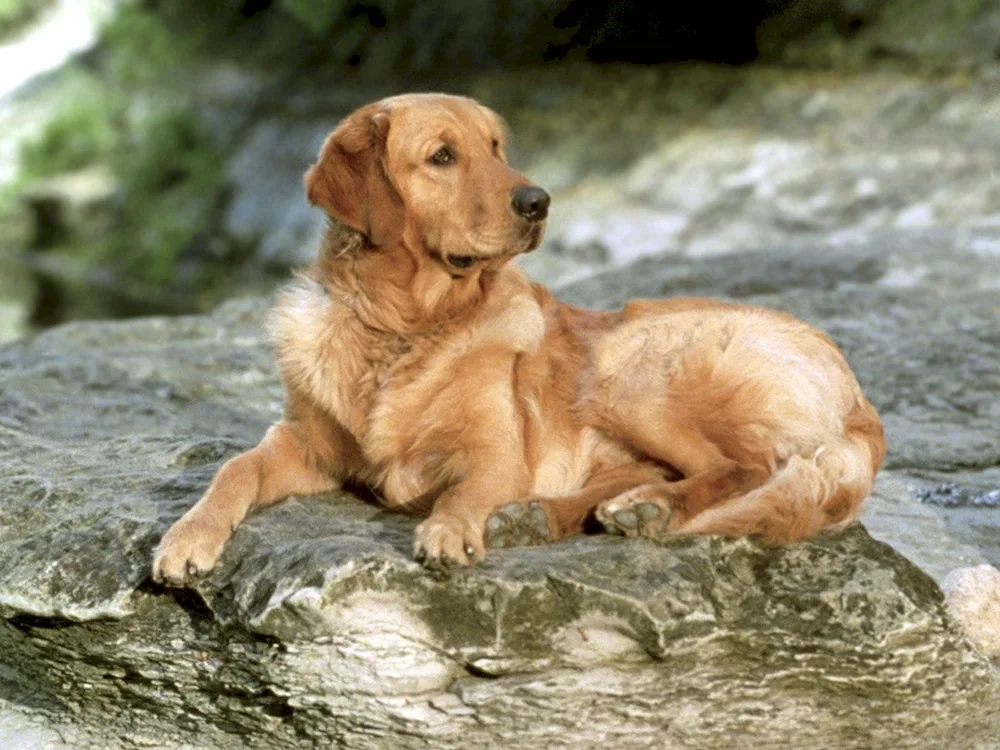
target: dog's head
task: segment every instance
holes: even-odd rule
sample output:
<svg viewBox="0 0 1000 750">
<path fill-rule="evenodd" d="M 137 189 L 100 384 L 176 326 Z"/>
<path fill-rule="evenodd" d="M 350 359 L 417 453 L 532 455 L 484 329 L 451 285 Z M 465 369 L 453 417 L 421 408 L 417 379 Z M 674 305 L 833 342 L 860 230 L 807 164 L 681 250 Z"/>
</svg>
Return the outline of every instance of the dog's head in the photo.
<svg viewBox="0 0 1000 750">
<path fill-rule="evenodd" d="M 345 118 L 324 143 L 317 162 L 306 173 L 305 184 L 310 202 L 323 208 L 333 217 L 364 234 L 374 247 L 389 248 L 402 242 L 412 252 L 422 253 L 456 277 L 462 277 L 482 267 L 495 267 L 519 253 L 533 250 L 540 243 L 549 206 L 549 194 L 509 167 L 504 153 L 505 131 L 499 116 L 469 98 L 435 94 L 412 94 L 388 98 L 364 107 Z"/>
</svg>

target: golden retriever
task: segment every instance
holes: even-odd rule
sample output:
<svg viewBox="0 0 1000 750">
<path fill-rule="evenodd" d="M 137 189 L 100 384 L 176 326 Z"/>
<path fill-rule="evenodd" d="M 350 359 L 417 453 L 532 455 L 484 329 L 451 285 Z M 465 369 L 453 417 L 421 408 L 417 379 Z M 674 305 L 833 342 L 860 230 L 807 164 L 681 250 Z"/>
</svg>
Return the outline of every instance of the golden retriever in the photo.
<svg viewBox="0 0 1000 750">
<path fill-rule="evenodd" d="M 225 463 L 202 498 L 164 536 L 154 557 L 154 579 L 180 586 L 213 567 L 232 532 L 250 511 L 294 495 L 321 493 L 353 480 L 372 487 L 386 507 L 427 514 L 415 531 L 415 557 L 429 564 L 468 564 L 484 558 L 488 526 L 501 543 L 538 530 L 550 541 L 582 531 L 589 518 L 616 533 L 654 537 L 681 534 L 751 535 L 786 544 L 853 517 L 884 457 L 883 427 L 839 350 L 826 335 L 784 313 L 727 302 L 692 298 L 634 301 L 618 312 L 591 311 L 562 303 L 508 261 L 539 246 L 550 197 L 506 163 L 504 126 L 492 111 L 468 98 L 435 94 L 395 96 L 364 107 L 340 122 L 304 179 L 309 200 L 330 215 L 330 225 L 317 260 L 286 292 L 273 315 L 272 330 L 287 400 L 285 417 L 252 449 Z"/>
</svg>

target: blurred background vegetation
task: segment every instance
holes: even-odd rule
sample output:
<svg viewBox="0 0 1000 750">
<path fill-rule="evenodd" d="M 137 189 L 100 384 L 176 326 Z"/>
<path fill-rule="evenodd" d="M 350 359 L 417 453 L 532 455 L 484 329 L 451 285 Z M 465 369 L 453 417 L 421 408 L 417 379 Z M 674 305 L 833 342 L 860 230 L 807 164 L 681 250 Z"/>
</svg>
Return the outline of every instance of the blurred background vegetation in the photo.
<svg viewBox="0 0 1000 750">
<path fill-rule="evenodd" d="M 265 292 L 311 252 L 321 220 L 305 207 L 298 181 L 325 132 L 349 109 L 380 96 L 410 89 L 439 89 L 476 95 L 509 117 L 516 138 L 515 161 L 551 189 L 568 189 L 590 175 L 617 174 L 723 104 L 756 112 L 785 81 L 834 74 L 844 80 L 883 67 L 928 80 L 991 81 L 1000 51 L 1000 7 L 995 0 L 705 0 L 695 3 L 652 3 L 623 0 L 172 0 L 0 0 L 0 68 L 27 71 L 20 78 L 0 79 L 0 340 L 68 319 L 207 310 L 227 295 Z M 574 270 L 607 264 L 609 249 L 566 228 L 549 241 L 552 253 L 573 254 Z M 66 42 L 63 58 L 53 58 L 52 30 L 61 24 L 94 29 L 84 41 Z M 42 46 L 48 59 L 35 63 Z"/>
</svg>

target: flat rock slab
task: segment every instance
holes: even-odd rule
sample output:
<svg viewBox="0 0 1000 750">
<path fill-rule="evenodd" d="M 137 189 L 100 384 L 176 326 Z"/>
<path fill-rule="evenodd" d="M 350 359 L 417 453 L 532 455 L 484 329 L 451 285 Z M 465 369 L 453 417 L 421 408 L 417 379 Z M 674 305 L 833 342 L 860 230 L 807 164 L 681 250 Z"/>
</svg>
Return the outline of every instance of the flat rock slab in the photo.
<svg viewBox="0 0 1000 750">
<path fill-rule="evenodd" d="M 442 576 L 426 572 L 409 559 L 413 521 L 346 494 L 293 499 L 257 515 L 238 530 L 218 569 L 193 592 L 171 592 L 149 585 L 150 556 L 158 536 L 196 499 L 222 460 L 253 444 L 280 412 L 281 395 L 262 333 L 263 303 L 233 303 L 209 317 L 72 324 L 0 350 L 0 698 L 57 729 L 77 747 L 346 748 L 506 747 L 533 748 L 995 747 L 1000 733 L 1000 695 L 991 665 L 972 650 L 948 615 L 934 579 L 857 525 L 792 547 L 771 549 L 746 540 L 686 539 L 666 544 L 604 536 L 580 537 L 544 547 L 493 551 L 483 566 Z M 944 472 L 955 466 L 981 467 L 996 444 L 996 369 L 985 366 L 1000 332 L 987 324 L 997 291 L 965 261 L 993 238 L 986 232 L 973 238 L 934 233 L 819 252 L 793 250 L 692 262 L 676 275 L 677 258 L 663 259 L 566 293 L 577 301 L 615 303 L 617 294 L 668 293 L 670 285 L 760 299 L 798 312 L 832 330 L 887 417 L 897 467 Z M 893 287 L 891 268 L 927 264 L 926 286 Z M 928 399 L 964 399 L 959 410 Z M 952 264 L 934 263 L 935 251 L 951 253 Z"/>
</svg>

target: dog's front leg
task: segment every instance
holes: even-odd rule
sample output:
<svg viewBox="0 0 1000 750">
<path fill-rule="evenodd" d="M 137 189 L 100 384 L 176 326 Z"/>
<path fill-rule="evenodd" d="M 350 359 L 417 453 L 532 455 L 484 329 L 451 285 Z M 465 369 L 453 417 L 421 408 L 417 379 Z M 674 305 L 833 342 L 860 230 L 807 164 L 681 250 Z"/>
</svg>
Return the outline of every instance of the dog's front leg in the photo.
<svg viewBox="0 0 1000 750">
<path fill-rule="evenodd" d="M 336 488 L 336 478 L 318 467 L 316 459 L 296 429 L 297 423 L 282 422 L 271 427 L 256 447 L 230 460 L 219 470 L 202 498 L 177 521 L 163 537 L 154 555 L 153 574 L 154 581 L 177 586 L 185 585 L 214 567 L 226 543 L 235 529 L 252 509 L 270 504 L 294 494 L 313 494 Z"/>
<path fill-rule="evenodd" d="M 429 517 L 416 528 L 414 542 L 414 551 L 416 560 L 430 566 L 468 565 L 482 560 L 485 555 L 484 532 L 486 520 L 495 509 L 522 496 L 527 482 L 521 481 L 517 471 L 499 472 L 494 470 L 471 476 L 445 491 L 436 501 Z"/>
</svg>

